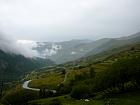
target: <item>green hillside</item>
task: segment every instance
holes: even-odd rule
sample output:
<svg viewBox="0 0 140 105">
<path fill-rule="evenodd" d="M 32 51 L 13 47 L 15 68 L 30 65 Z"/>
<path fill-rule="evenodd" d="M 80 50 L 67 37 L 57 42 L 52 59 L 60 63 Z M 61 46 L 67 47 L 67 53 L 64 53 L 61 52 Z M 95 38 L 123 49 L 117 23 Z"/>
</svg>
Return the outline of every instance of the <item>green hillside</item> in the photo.
<svg viewBox="0 0 140 105">
<path fill-rule="evenodd" d="M 109 105 L 133 105 L 131 104 L 139 105 L 140 103 L 139 99 L 140 97 L 140 91 L 139 93 L 140 87 L 140 77 L 139 79 L 140 71 L 140 44 L 132 44 L 115 49 L 117 51 L 114 51 L 114 49 L 106 51 L 107 52 L 100 53 L 98 57 L 101 58 L 98 62 L 91 62 L 92 57 L 95 57 L 93 56 L 78 61 L 79 65 L 80 66 L 75 66 L 71 63 L 67 63 L 53 67 L 49 68 L 43 68 L 43 71 L 29 74 L 28 77 L 33 80 L 29 85 L 30 87 L 44 89 L 54 89 L 58 92 L 55 94 L 50 93 L 43 91 L 45 92 L 37 92 L 25 94 L 26 92 L 28 91 L 24 90 L 20 87 L 18 87 L 18 90 L 11 91 L 11 93 L 5 94 L 3 98 L 2 99 L 2 103 L 8 105 L 5 103 L 5 99 L 10 101 L 9 102 L 14 104 L 11 105 L 19 105 L 15 103 L 18 103 L 20 99 L 24 100 L 24 98 L 29 105 L 94 105 Z M 11 96 L 17 97 L 15 101 L 11 100 Z M 26 99 L 26 97 L 30 97 L 31 98 Z M 84 67 L 83 64 L 87 64 Z M 22 96 L 21 92 L 24 93 Z M 64 70 L 64 69 L 61 68 L 65 68 L 65 73 Z M 17 95 L 20 93 L 21 95 Z M 31 95 L 34 94 L 34 96 Z"/>
<path fill-rule="evenodd" d="M 4 51 L 0 50 L 0 80 L 7 81 L 11 81 L 17 79 L 19 79 L 20 76 L 35 69 L 37 70 L 38 69 L 44 66 L 49 66 L 54 64 L 54 62 L 50 61 L 52 60 L 37 58 L 33 59 L 31 58 L 27 58 L 21 55 L 12 54 L 3 52 Z"/>
<path fill-rule="evenodd" d="M 12 105 L 27 105 L 133 105 L 131 104 L 139 105 L 140 103 L 139 99 L 140 97 L 140 45 L 139 34 L 134 35 L 136 36 L 132 36 L 115 39 L 107 41 L 104 45 L 106 47 L 102 50 L 101 50 L 103 46 L 97 48 L 102 51 L 96 54 L 94 53 L 77 60 L 53 66 L 48 67 L 44 67 L 35 72 L 28 73 L 24 78 L 24 80 L 33 80 L 29 84 L 29 88 L 36 88 L 41 90 L 39 91 L 33 91 L 22 88 L 22 84 L 19 84 L 11 89 L 6 91 L 1 99 L 1 103 L 5 105 L 9 105 L 9 103 Z M 54 89 L 57 92 L 55 93 L 49 90 Z"/>
<path fill-rule="evenodd" d="M 111 39 L 105 43 L 104 43 L 101 45 L 97 47 L 87 54 L 86 56 L 93 55 L 100 53 L 104 51 L 107 51 L 108 50 L 117 48 L 122 47 L 129 45 L 136 44 L 136 43 L 140 43 L 140 32 L 137 33 L 126 37 L 116 38 Z"/>
</svg>

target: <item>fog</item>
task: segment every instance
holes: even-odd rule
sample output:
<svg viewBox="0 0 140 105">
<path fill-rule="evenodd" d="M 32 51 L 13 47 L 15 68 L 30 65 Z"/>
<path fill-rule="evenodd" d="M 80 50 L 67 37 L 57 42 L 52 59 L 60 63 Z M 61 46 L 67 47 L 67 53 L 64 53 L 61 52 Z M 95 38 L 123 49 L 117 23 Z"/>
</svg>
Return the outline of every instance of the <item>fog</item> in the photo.
<svg viewBox="0 0 140 105">
<path fill-rule="evenodd" d="M 0 0 L 0 29 L 10 37 L 15 37 L 18 39 L 32 40 L 41 41 L 61 41 L 75 39 L 92 39 L 94 40 L 105 37 L 115 37 L 126 36 L 137 32 L 140 31 L 140 0 Z"/>
<path fill-rule="evenodd" d="M 74 39 L 89 39 L 96 40 L 102 38 L 127 36 L 140 31 L 140 0 L 0 0 L 0 49 L 6 52 L 21 54 L 27 57 L 31 57 L 38 56 L 37 52 L 33 51 L 32 47 L 37 45 L 33 41 L 64 41 Z M 30 40 L 32 41 L 25 41 Z"/>
<path fill-rule="evenodd" d="M 0 49 L 5 52 L 8 53 L 14 54 L 23 55 L 26 57 L 33 58 L 34 57 L 38 57 L 38 53 L 36 51 L 32 50 L 33 45 L 35 48 L 36 44 L 32 42 L 31 41 L 29 45 L 26 41 L 26 45 L 25 43 L 21 43 L 21 42 L 14 38 L 9 37 L 8 35 L 4 35 L 3 33 L 0 33 Z"/>
</svg>

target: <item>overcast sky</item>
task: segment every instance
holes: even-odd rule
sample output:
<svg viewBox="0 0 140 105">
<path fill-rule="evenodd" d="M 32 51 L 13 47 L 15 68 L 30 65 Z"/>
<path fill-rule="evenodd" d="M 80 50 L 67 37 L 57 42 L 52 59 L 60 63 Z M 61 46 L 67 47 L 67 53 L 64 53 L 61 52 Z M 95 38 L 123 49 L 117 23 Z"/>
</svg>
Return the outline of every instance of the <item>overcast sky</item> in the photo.
<svg viewBox="0 0 140 105">
<path fill-rule="evenodd" d="M 131 34 L 140 31 L 140 0 L 0 0 L 0 30 L 1 32 L 17 39 L 31 40 L 40 41 L 59 41 L 75 39 L 93 39 L 93 40 L 104 37 L 118 37 Z"/>
</svg>

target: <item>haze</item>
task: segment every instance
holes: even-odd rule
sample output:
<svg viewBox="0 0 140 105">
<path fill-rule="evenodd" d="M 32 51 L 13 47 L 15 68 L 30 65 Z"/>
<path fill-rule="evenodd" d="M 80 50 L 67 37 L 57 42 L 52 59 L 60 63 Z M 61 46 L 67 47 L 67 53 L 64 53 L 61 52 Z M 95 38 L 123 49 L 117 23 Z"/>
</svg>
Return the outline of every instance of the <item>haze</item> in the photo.
<svg viewBox="0 0 140 105">
<path fill-rule="evenodd" d="M 105 37 L 117 37 L 129 35 L 137 32 L 140 31 L 140 0 L 0 0 L 0 29 L 3 33 L 8 35 L 8 36 L 23 40 L 48 41 L 61 41 L 75 39 L 92 39 L 94 40 Z"/>
</svg>

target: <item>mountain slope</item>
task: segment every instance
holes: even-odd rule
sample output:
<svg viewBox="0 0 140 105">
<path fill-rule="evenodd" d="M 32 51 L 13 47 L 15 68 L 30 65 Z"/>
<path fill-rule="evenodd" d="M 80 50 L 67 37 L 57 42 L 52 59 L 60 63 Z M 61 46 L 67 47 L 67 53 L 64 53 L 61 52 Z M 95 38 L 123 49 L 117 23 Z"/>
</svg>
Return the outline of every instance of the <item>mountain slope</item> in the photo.
<svg viewBox="0 0 140 105">
<path fill-rule="evenodd" d="M 33 41 L 34 45 L 33 43 L 34 46 L 30 45 L 28 46 L 33 46 L 30 48 L 36 52 L 37 52 L 38 57 L 45 58 L 46 58 L 50 59 L 58 64 L 60 64 L 75 60 L 80 58 L 84 56 L 87 56 L 100 53 L 104 51 L 109 49 L 121 47 L 122 46 L 136 43 L 140 41 L 140 32 L 137 33 L 129 36 L 118 38 L 105 38 L 93 41 L 91 40 L 73 40 L 61 42 L 35 42 Z M 29 44 L 31 44 L 30 42 Z"/>
<path fill-rule="evenodd" d="M 103 44 L 109 40 L 111 40 L 106 38 L 107 39 L 96 40 L 98 41 L 82 40 L 74 40 L 62 42 L 37 42 L 37 47 L 34 47 L 33 50 L 35 50 L 39 53 L 41 57 L 46 57 L 54 61 L 59 64 L 64 63 L 66 62 L 75 60 L 82 57 L 83 56 L 87 53 L 91 51 L 93 49 Z"/>
<path fill-rule="evenodd" d="M 97 54 L 110 49 L 117 48 L 128 45 L 135 44 L 140 42 L 140 32 L 137 33 L 126 37 L 124 37 L 111 39 L 105 43 L 100 46 L 97 47 L 90 52 L 85 55 L 87 56 Z"/>
<path fill-rule="evenodd" d="M 52 65 L 55 63 L 51 61 L 52 60 L 37 58 L 35 59 L 27 58 L 21 55 L 12 54 L 3 52 L 4 51 L 0 50 L 0 79 L 4 79 L 5 81 L 5 79 L 8 81 L 15 79 L 18 79 L 21 75 L 26 73 L 27 72 L 31 71 L 31 70 L 40 68 L 40 67 Z"/>
<path fill-rule="evenodd" d="M 37 46 L 32 49 L 35 50 L 40 54 L 40 57 L 48 58 L 54 61 L 59 64 L 75 60 L 80 58 L 84 56 L 94 55 L 100 53 L 109 49 L 117 48 L 120 47 L 131 44 L 136 44 L 134 43 L 140 42 L 140 32 L 137 33 L 129 36 L 118 38 L 105 38 L 94 41 L 88 40 L 73 40 L 61 42 L 37 42 Z"/>
</svg>

